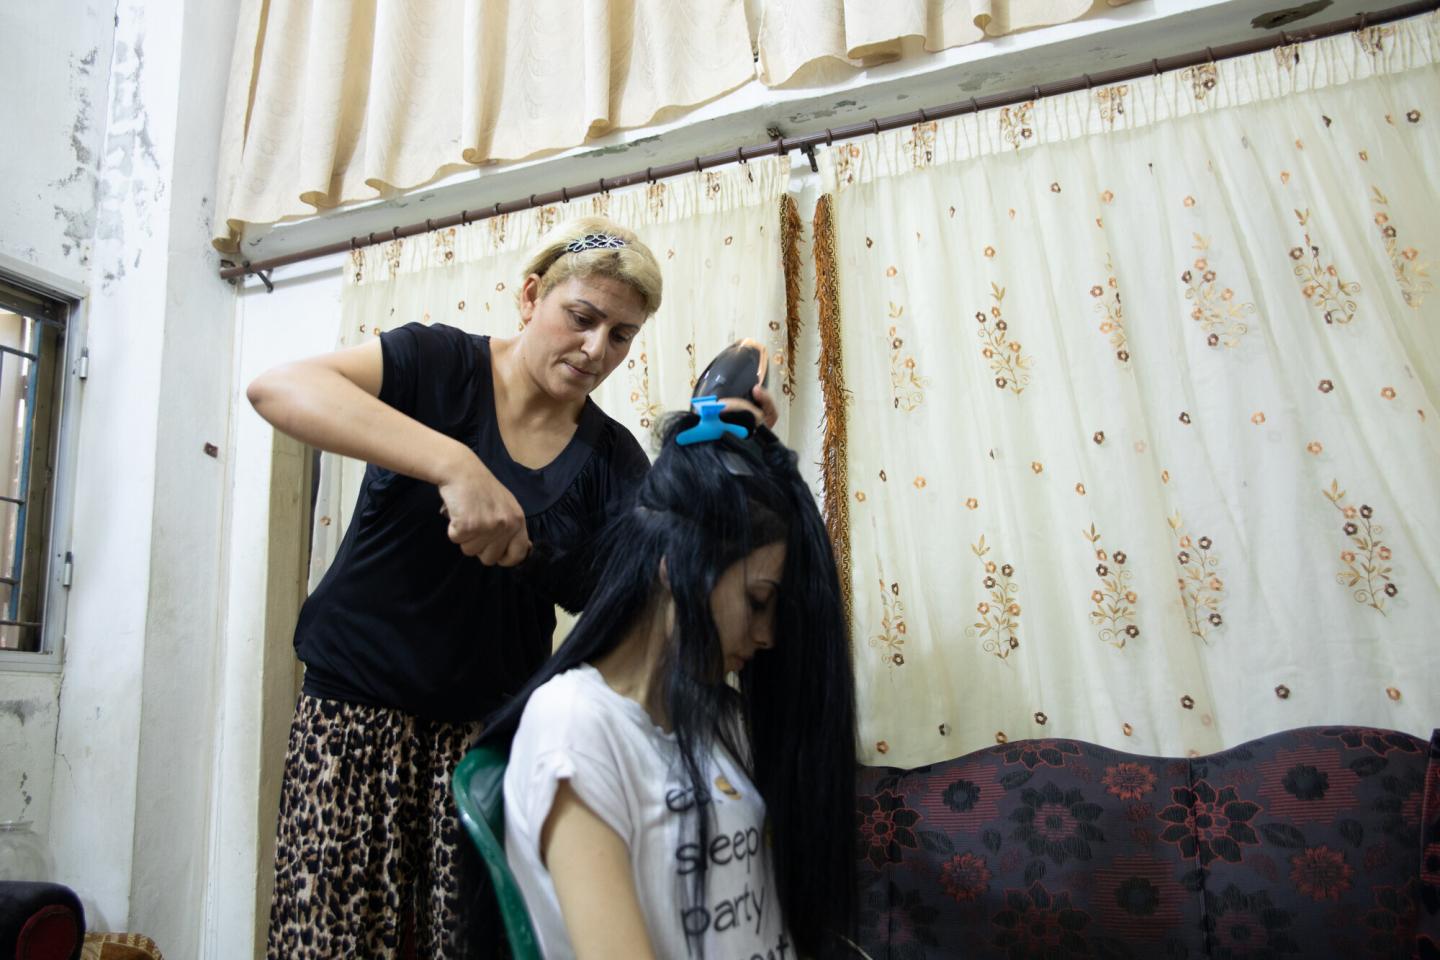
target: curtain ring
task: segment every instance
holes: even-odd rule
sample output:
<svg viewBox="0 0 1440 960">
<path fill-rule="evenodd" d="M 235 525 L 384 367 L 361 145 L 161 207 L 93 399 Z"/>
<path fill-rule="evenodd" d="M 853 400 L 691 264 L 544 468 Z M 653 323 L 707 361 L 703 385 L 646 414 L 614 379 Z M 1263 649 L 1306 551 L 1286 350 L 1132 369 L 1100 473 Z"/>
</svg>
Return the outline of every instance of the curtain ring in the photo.
<svg viewBox="0 0 1440 960">
<path fill-rule="evenodd" d="M 529 197 L 529 208 L 533 209 L 536 205 L 536 201 L 535 198 L 536 196 L 533 192 Z"/>
<path fill-rule="evenodd" d="M 400 228 L 398 225 L 393 228 L 391 232 L 392 236 L 392 240 L 397 241 L 401 240 L 400 232 Z"/>
<path fill-rule="evenodd" d="M 501 207 L 501 203 L 497 201 L 494 207 L 492 216 L 497 218 L 502 216 Z"/>
<path fill-rule="evenodd" d="M 373 245 L 376 243 L 375 238 L 375 234 L 372 232 L 368 234 L 368 244 Z"/>
<path fill-rule="evenodd" d="M 352 251 L 359 249 L 360 245 L 359 237 L 353 235 L 350 239 L 350 247 Z"/>
</svg>

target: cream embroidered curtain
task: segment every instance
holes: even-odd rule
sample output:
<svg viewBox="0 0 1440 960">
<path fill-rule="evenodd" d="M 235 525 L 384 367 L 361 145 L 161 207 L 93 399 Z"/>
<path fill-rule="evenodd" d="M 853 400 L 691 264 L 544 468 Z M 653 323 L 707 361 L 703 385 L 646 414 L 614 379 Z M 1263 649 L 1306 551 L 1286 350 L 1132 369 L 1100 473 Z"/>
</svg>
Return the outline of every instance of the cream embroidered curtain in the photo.
<svg viewBox="0 0 1440 960">
<path fill-rule="evenodd" d="M 827 151 L 816 247 L 838 294 L 828 349 L 842 355 L 826 396 L 847 391 L 845 445 L 832 492 L 846 507 L 864 760 L 909 767 L 1021 737 L 1073 736 L 1141 753 L 1207 752 L 1279 729 L 1317 723 L 1371 724 L 1426 735 L 1440 715 L 1440 358 L 1440 292 L 1433 288 L 1440 241 L 1440 19 L 1431 17 L 902 131 Z"/>
<path fill-rule="evenodd" d="M 753 62 L 742 1 L 677 3 L 655 0 L 245 0 L 240 13 L 223 130 L 214 242 L 219 249 L 234 251 L 244 223 L 270 223 L 420 185 L 479 162 L 517 159 L 576 145 L 612 129 L 641 126 L 675 110 L 708 101 L 752 78 Z"/>
<path fill-rule="evenodd" d="M 419 186 L 477 164 L 518 159 L 579 145 L 610 131 L 663 121 L 755 79 L 757 68 L 764 83 L 802 82 L 823 63 L 862 63 L 892 58 L 916 46 L 931 51 L 1080 16 L 1099 0 L 911 0 L 884 4 L 843 0 L 752 0 L 749 17 L 743 0 L 384 0 L 242 0 L 223 123 L 213 243 L 221 251 L 236 252 L 245 224 L 273 223 Z"/>
<path fill-rule="evenodd" d="M 766 342 L 777 365 L 771 381 L 782 418 L 775 429 L 784 438 L 790 431 L 789 345 L 794 339 L 793 304 L 788 306 L 784 251 L 796 243 L 795 216 L 784 192 L 790 176 L 788 159 L 770 159 L 655 183 L 642 188 L 509 215 L 355 251 L 342 290 L 340 347 L 357 344 L 410 321 L 446 323 L 473 332 L 509 337 L 520 329 L 516 299 L 526 252 L 548 231 L 566 219 L 600 213 L 636 230 L 660 261 L 664 279 L 663 305 L 632 344 L 628 358 L 592 395 L 601 408 L 631 429 L 648 452 L 652 450 L 652 425 L 660 412 L 686 408 L 696 376 L 719 350 L 741 336 Z M 353 509 L 365 464 L 329 455 L 323 457 L 311 560 L 312 590 L 332 560 Z"/>
<path fill-rule="evenodd" d="M 895 59 L 919 50 L 935 52 L 1032 28 L 1071 21 L 1098 7 L 1124 5 L 1128 0 L 898 0 L 877 3 L 872 0 L 768 0 L 763 5 L 757 40 L 759 77 L 767 84 L 801 83 L 837 64 L 860 66 Z"/>
</svg>

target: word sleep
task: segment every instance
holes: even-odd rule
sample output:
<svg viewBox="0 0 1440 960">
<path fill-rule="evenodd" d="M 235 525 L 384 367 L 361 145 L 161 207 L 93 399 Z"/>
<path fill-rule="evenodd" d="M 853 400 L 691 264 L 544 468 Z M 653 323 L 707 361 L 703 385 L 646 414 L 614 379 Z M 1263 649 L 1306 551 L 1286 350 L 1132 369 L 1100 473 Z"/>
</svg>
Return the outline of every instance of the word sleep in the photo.
<svg viewBox="0 0 1440 960">
<path fill-rule="evenodd" d="M 760 829 L 752 826 L 742 831 L 716 836 L 710 840 L 705 851 L 696 843 L 683 844 L 676 850 L 677 874 L 684 876 L 706 869 L 709 865 L 722 866 L 743 862 L 748 875 L 751 871 L 751 864 L 761 848 L 762 841 Z"/>
</svg>

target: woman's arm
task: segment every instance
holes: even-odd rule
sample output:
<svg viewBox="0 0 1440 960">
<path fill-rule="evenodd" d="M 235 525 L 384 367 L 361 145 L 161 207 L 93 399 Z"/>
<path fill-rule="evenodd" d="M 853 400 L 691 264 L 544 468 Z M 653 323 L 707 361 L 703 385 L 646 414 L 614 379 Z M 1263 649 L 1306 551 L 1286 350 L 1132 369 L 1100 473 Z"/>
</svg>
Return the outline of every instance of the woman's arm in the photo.
<svg viewBox="0 0 1440 960">
<path fill-rule="evenodd" d="M 530 548 L 522 509 L 515 498 L 468 447 L 379 400 L 384 366 L 379 340 L 363 345 L 276 367 L 252 381 L 246 395 L 259 414 L 279 430 L 313 447 L 362 460 L 437 486 L 450 520 L 448 535 L 466 553 L 487 564 L 514 565 L 524 559 Z"/>
<path fill-rule="evenodd" d="M 653 948 L 649 940 L 632 875 L 629 852 L 624 840 L 580 799 L 566 779 L 561 781 L 540 835 L 540 856 L 552 878 L 568 934 L 578 960 L 654 960 Z"/>
</svg>

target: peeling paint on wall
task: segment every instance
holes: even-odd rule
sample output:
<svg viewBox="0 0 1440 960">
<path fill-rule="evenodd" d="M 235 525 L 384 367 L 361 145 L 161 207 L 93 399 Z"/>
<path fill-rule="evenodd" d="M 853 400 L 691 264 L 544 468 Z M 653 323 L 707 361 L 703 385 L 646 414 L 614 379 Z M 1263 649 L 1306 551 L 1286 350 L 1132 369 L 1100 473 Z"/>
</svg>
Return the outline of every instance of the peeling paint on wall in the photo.
<svg viewBox="0 0 1440 960">
<path fill-rule="evenodd" d="M 0 716 L 13 716 L 22 727 L 32 715 L 48 706 L 45 702 L 33 700 L 8 699 L 0 701 Z"/>
<path fill-rule="evenodd" d="M 96 155 L 85 139 L 91 127 L 93 107 L 89 90 L 91 74 L 99 56 L 99 47 L 92 47 L 82 58 L 69 57 L 70 88 L 75 111 L 70 127 L 69 142 L 74 164 L 67 176 L 49 182 L 64 202 L 52 204 L 55 219 L 63 223 L 62 254 L 67 257 L 74 255 L 82 265 L 89 262 L 95 223 L 95 202 L 98 184 Z M 79 184 L 79 190 L 67 189 Z"/>
<path fill-rule="evenodd" d="M 105 290 L 124 277 L 126 248 L 135 244 L 126 239 L 127 223 L 137 228 L 147 237 L 152 235 L 150 219 L 155 208 L 165 195 L 165 185 L 155 143 L 150 131 L 150 117 L 141 91 L 145 59 L 143 36 L 136 36 L 132 43 L 116 39 L 112 67 L 110 112 L 95 194 L 96 218 L 94 237 L 106 250 L 100 275 Z"/>
</svg>

